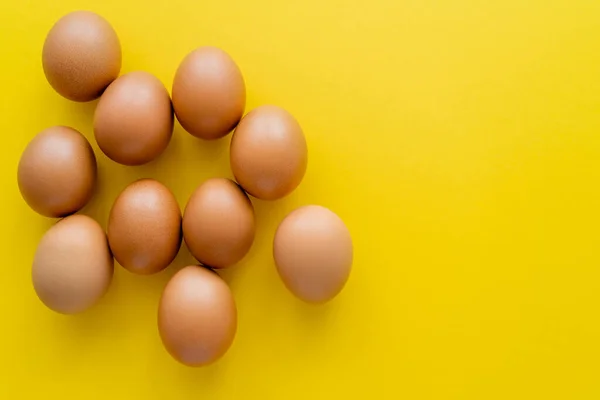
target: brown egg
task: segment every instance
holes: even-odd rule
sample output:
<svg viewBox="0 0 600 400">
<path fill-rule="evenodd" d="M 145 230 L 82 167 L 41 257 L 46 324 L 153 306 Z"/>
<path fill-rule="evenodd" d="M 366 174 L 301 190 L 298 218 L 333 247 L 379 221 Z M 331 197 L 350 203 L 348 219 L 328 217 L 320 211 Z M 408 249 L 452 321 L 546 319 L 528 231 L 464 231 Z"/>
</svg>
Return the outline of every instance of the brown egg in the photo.
<svg viewBox="0 0 600 400">
<path fill-rule="evenodd" d="M 192 255 L 202 263 L 214 268 L 224 268 L 234 264 L 243 258 L 250 248 L 254 239 L 255 231 L 254 213 L 252 203 L 238 185 L 229 179 L 215 178 L 206 181 L 197 188 L 190 198 L 184 211 L 183 220 L 183 231 L 184 239 Z"/>
<path fill-rule="evenodd" d="M 350 274 L 353 256 L 353 249 L 351 236 L 343 221 L 331 211 L 324 207 L 312 205 L 299 208 L 288 215 L 281 223 L 276 232 L 274 242 L 274 257 L 278 272 L 288 289 L 299 298 L 307 302 L 316 303 L 326 302 L 336 296 L 343 288 Z"/>
<path fill-rule="evenodd" d="M 39 243 L 33 262 L 32 273 L 33 286 L 40 300 L 49 308 L 57 312 L 65 314 L 73 314 L 81 312 L 93 306 L 107 291 L 113 276 L 113 260 L 108 245 L 105 233 L 98 223 L 91 218 L 84 215 L 72 215 L 61 220 L 48 230 Z"/>
<path fill-rule="evenodd" d="M 225 52 L 218 48 L 208 46 L 196 49 L 187 55 L 181 63 L 176 72 L 173 83 L 172 96 L 175 113 L 183 128 L 192 135 L 205 140 L 211 140 L 220 138 L 228 134 L 238 123 L 244 112 L 246 97 L 245 85 L 242 73 L 232 58 Z"/>
<path fill-rule="evenodd" d="M 184 364 L 190 366 L 199 366 L 211 363 L 223 356 L 231 345 L 234 339 L 237 327 L 237 313 L 234 298 L 228 286 L 214 271 L 198 266 L 187 266 L 176 273 L 166 285 L 160 301 L 158 315 L 158 327 L 163 344 L 172 357 Z"/>
<path fill-rule="evenodd" d="M 117 162 L 126 165 L 140 165 L 151 161 L 164 151 L 170 141 L 173 130 L 173 113 L 169 95 L 163 84 L 156 77 L 146 72 L 138 71 L 123 75 L 110 84 L 102 96 L 97 106 L 94 117 L 94 131 L 96 140 L 100 148 L 108 157 Z"/>
<path fill-rule="evenodd" d="M 252 196 L 265 200 L 273 200 L 281 198 L 293 191 L 300 183 L 305 173 L 307 165 L 307 144 L 301 128 L 293 116 L 283 109 L 275 106 L 262 106 L 253 110 L 242 119 L 235 131 L 232 138 L 230 152 L 230 160 L 233 173 L 238 183 Z"/>
<path fill-rule="evenodd" d="M 107 86 L 118 76 L 121 66 L 121 48 L 117 35 L 109 23 L 102 17 L 92 12 L 86 11 L 75 11 L 64 16 L 56 22 L 49 32 L 44 43 L 42 59 L 44 72 L 49 83 L 59 94 L 68 99 L 81 102 L 89 101 L 99 97 Z"/>
<path fill-rule="evenodd" d="M 131 272 L 139 274 L 153 274 L 166 268 L 177 255 L 181 242 L 181 213 L 176 198 L 169 189 L 154 179 L 143 179 L 130 184 L 117 198 L 110 212 L 107 231 L 110 247 L 116 260 L 125 268 Z"/>
<path fill-rule="evenodd" d="M 24 199 L 31 208 L 40 214 L 50 217 L 62 217 L 75 212 L 83 207 L 93 195 L 96 177 L 96 161 L 92 148 L 84 136 L 72 128 L 61 126 L 56 126 L 47 129 L 36 135 L 23 152 L 18 167 L 18 183 L 20 191 Z"/>
</svg>

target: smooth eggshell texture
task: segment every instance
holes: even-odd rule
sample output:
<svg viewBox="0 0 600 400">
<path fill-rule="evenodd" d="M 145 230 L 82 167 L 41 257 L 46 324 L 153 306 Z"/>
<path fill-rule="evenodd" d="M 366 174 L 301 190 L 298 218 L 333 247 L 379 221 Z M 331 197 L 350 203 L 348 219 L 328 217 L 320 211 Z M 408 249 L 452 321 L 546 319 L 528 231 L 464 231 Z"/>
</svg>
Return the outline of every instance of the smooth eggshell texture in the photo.
<svg viewBox="0 0 600 400">
<path fill-rule="evenodd" d="M 172 92 L 172 97 L 175 114 L 184 129 L 192 135 L 202 139 L 209 140 L 217 139 L 226 135 L 236 126 L 243 114 L 245 108 L 246 92 L 244 80 L 240 70 L 232 58 L 225 52 L 219 48 L 207 46 L 196 49 L 187 55 L 181 63 L 176 72 L 173 83 Z"/>
<path fill-rule="evenodd" d="M 121 47 L 116 33 L 110 24 L 102 17 L 92 12 L 86 11 L 75 11 L 60 18 L 50 30 L 44 43 L 42 55 L 43 70 L 49 83 L 59 94 L 68 99 L 81 102 L 90 101 L 100 96 L 106 87 L 118 76 L 121 66 Z"/>
<path fill-rule="evenodd" d="M 161 339 L 168 352 L 178 361 L 188 366 L 199 366 L 212 363 L 224 355 L 231 345 L 234 339 L 237 327 L 237 313 L 234 298 L 228 286 L 214 271 L 198 266 L 187 266 L 176 273 L 166 285 L 160 301 L 158 315 L 158 326 Z"/>
<path fill-rule="evenodd" d="M 290 213 L 281 223 L 276 232 L 274 242 L 274 257 L 278 272 L 288 289 L 299 298 L 307 302 L 316 303 L 326 302 L 336 296 L 342 289 L 348 279 L 351 270 L 353 255 L 352 239 L 348 230 L 344 223 L 338 216 L 328 209 L 320 206 L 304 206 Z"/>
<path fill-rule="evenodd" d="M 300 183 L 305 173 L 307 165 L 307 145 L 302 129 L 294 117 L 284 109 L 274 106 L 261 106 L 248 113 L 241 121 L 234 132 L 230 147 L 230 162 L 233 173 L 238 183 L 252 196 L 265 200 L 275 200 L 283 197 L 292 192 Z"/>
<path fill-rule="evenodd" d="M 77 131 L 71 128 L 62 126 L 56 126 L 47 129 L 36 135 L 23 152 L 18 167 L 17 179 L 20 191 L 24 199 L 31 208 L 42 215 L 50 217 L 62 217 L 73 213 L 82 208 L 89 200 L 93 194 L 96 178 L 96 160 L 92 149 L 88 141 Z"/>
<path fill-rule="evenodd" d="M 117 198 L 110 212 L 107 231 L 110 247 L 116 260 L 125 268 L 131 272 L 144 275 L 156 273 L 166 268 L 177 255 L 181 242 L 181 213 L 176 198 L 168 188 L 156 180 L 150 179 L 143 179 L 135 182 L 126 187 Z"/>
<path fill-rule="evenodd" d="M 41 301 L 49 308 L 57 312 L 65 314 L 74 314 L 84 311 L 99 301 L 108 289 L 113 275 L 113 260 L 108 245 L 106 236 L 99 224 L 89 217 L 82 215 L 72 215 L 61 220 L 48 230 L 41 240 L 35 253 L 32 270 L 32 279 L 34 288 Z"/>
<path fill-rule="evenodd" d="M 190 198 L 184 211 L 183 220 L 183 231 L 184 239 L 192 255 L 203 264 L 215 268 L 224 268 L 234 264 L 243 258 L 250 248 L 254 239 L 255 231 L 255 223 L 253 207 L 247 196 L 237 184 L 229 179 L 214 178 L 206 181 L 197 188 Z"/>
<path fill-rule="evenodd" d="M 110 84 L 100 99 L 94 115 L 94 132 L 96 140 L 101 150 L 112 160 L 125 165 L 140 165 L 151 161 L 163 152 L 167 146 L 171 138 L 173 130 L 173 114 L 170 97 L 165 87 L 155 76 L 143 71 L 137 71 L 123 75 Z"/>
</svg>

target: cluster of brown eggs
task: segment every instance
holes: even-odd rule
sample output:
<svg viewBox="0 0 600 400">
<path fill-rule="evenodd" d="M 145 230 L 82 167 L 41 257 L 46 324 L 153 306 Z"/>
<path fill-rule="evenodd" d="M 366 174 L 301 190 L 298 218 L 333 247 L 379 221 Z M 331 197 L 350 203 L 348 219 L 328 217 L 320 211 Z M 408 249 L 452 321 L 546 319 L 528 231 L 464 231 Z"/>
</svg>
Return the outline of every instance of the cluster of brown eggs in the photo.
<svg viewBox="0 0 600 400">
<path fill-rule="evenodd" d="M 76 101 L 89 101 L 100 97 L 94 116 L 94 135 L 100 149 L 113 161 L 126 165 L 141 165 L 157 157 L 167 147 L 173 132 L 174 114 L 187 132 L 204 140 L 218 139 L 234 131 L 230 147 L 231 168 L 237 182 L 216 178 L 205 181 L 193 192 L 182 215 L 176 198 L 166 186 L 154 179 L 141 179 L 130 184 L 116 199 L 110 212 L 106 234 L 96 221 L 85 215 L 74 215 L 92 198 L 96 177 L 96 159 L 92 148 L 84 136 L 73 128 L 58 126 L 49 128 L 38 134 L 25 149 L 18 166 L 18 184 L 23 197 L 32 209 L 45 216 L 61 218 L 41 239 L 32 265 L 32 280 L 37 295 L 46 306 L 60 313 L 72 314 L 87 310 L 103 296 L 112 281 L 114 260 L 134 274 L 152 274 L 167 268 L 177 255 L 183 239 L 200 266 L 188 266 L 178 271 L 166 285 L 158 308 L 158 327 L 163 344 L 174 358 L 187 365 L 204 365 L 217 359 L 225 353 L 233 341 L 237 325 L 237 311 L 231 290 L 213 269 L 226 268 L 242 260 L 254 241 L 255 225 L 253 206 L 248 195 L 265 200 L 276 200 L 292 192 L 302 181 L 307 165 L 307 146 L 301 127 L 291 114 L 277 106 L 261 106 L 243 116 L 246 96 L 244 80 L 240 70 L 228 54 L 214 47 L 201 47 L 188 54 L 177 69 L 172 88 L 172 98 L 157 77 L 145 72 L 132 72 L 119 77 L 121 65 L 121 49 L 117 35 L 108 22 L 95 13 L 80 11 L 65 15 L 50 29 L 43 48 L 43 68 L 49 84 L 63 97 Z M 352 242 L 348 229 L 338 216 L 326 208 L 312 205 L 299 208 L 283 219 L 274 235 L 273 254 L 279 275 L 290 291 L 303 300 L 316 303 L 324 302 L 339 294 L 349 276 L 352 263 Z"/>
</svg>

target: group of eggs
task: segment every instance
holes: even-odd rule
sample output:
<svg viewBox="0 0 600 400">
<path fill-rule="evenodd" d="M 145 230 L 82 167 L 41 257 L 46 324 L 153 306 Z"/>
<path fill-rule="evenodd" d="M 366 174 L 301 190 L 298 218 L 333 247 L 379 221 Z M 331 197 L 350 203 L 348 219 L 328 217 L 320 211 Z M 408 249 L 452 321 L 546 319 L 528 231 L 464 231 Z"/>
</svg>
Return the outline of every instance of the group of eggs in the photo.
<svg viewBox="0 0 600 400">
<path fill-rule="evenodd" d="M 113 258 L 126 269 L 137 274 L 153 274 L 165 269 L 175 258 L 183 240 L 200 265 L 187 266 L 176 273 L 164 288 L 158 311 L 158 328 L 163 344 L 173 357 L 184 364 L 193 366 L 211 363 L 223 355 L 233 342 L 237 325 L 237 311 L 231 290 L 213 269 L 228 268 L 242 259 L 251 247 L 255 234 L 255 220 L 252 202 L 248 195 L 265 200 L 281 199 L 295 189 L 303 178 L 307 164 L 307 146 L 301 127 L 291 114 L 277 106 L 261 106 L 243 116 L 246 98 L 244 79 L 237 65 L 227 53 L 215 47 L 201 47 L 187 55 L 177 69 L 172 88 L 172 100 L 163 84 L 147 72 L 133 72 L 120 76 L 121 50 L 117 34 L 106 20 L 93 12 L 79 11 L 64 16 L 50 29 L 43 48 L 43 68 L 49 84 L 66 99 L 83 102 L 99 98 L 94 117 L 94 136 L 101 151 L 113 161 L 126 165 L 140 165 L 151 161 L 165 150 L 173 133 L 174 114 L 187 132 L 204 140 L 219 139 L 234 131 L 230 147 L 231 168 L 237 182 L 216 177 L 203 182 L 192 194 L 182 214 L 175 197 L 167 187 L 154 179 L 141 179 L 128 185 L 116 199 L 110 212 L 106 233 L 96 221 L 85 215 L 74 215 L 92 198 L 97 172 L 95 155 L 86 137 L 71 127 L 57 126 L 41 131 L 26 147 L 18 165 L 18 184 L 23 198 L 32 209 L 45 216 L 63 218 L 48 230 L 39 243 L 32 266 L 32 280 L 37 295 L 46 306 L 60 313 L 73 314 L 86 310 L 97 302 L 107 290 L 113 275 Z M 326 302 L 339 293 L 349 277 L 353 253 L 351 235 L 343 222 L 333 211 L 311 204 L 291 212 L 280 224 L 275 234 L 273 254 L 277 270 L 287 288 L 299 298 L 312 303 Z"/>
</svg>

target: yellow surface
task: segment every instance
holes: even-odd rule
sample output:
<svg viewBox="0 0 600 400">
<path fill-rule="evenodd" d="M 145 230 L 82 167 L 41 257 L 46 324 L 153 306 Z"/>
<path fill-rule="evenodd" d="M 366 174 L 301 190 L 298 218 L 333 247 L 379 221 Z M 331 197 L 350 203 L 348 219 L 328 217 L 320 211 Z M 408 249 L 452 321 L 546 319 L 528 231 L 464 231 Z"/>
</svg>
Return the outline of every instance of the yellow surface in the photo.
<svg viewBox="0 0 600 400">
<path fill-rule="evenodd" d="M 3 218 L 0 228 L 2 262 L 0 398 L 145 399 L 598 399 L 600 395 L 600 58 L 600 3 L 596 0 L 449 0 L 157 1 L 6 1 L 0 2 L 1 73 L 0 176 Z M 162 348 L 155 323 L 158 297 L 169 276 L 192 260 L 185 249 L 166 272 L 150 277 L 133 276 L 118 266 L 111 290 L 97 307 L 78 317 L 64 317 L 46 310 L 33 293 L 29 270 L 38 240 L 53 221 L 34 214 L 21 199 L 16 185 L 16 167 L 21 152 L 35 133 L 52 124 L 69 124 L 93 139 L 91 124 L 95 103 L 79 104 L 62 99 L 46 83 L 41 66 L 41 48 L 47 31 L 60 16 L 79 7 L 95 10 L 112 22 L 123 44 L 123 72 L 142 69 L 156 74 L 169 88 L 178 62 L 195 46 L 210 44 L 223 47 L 237 60 L 246 78 L 249 109 L 268 102 L 284 106 L 297 116 L 309 142 L 309 170 L 300 188 L 287 199 L 273 203 L 255 201 L 258 229 L 255 245 L 244 261 L 224 275 L 233 288 L 239 311 L 239 330 L 233 346 L 220 362 L 204 369 L 189 369 L 174 362 Z M 284 215 L 298 205 L 320 203 L 336 211 L 352 230 L 355 246 L 354 270 L 345 291 L 333 302 L 323 307 L 303 305 L 289 294 L 278 279 L 270 253 L 274 230 Z M 105 225 L 112 201 L 128 183 L 139 177 L 156 177 L 174 190 L 182 207 L 195 186 L 212 175 L 229 177 L 228 139 L 209 144 L 195 139 L 176 126 L 173 140 L 163 157 L 145 167 L 129 168 L 111 163 L 94 144 L 99 163 L 99 191 L 85 211 Z"/>
</svg>

